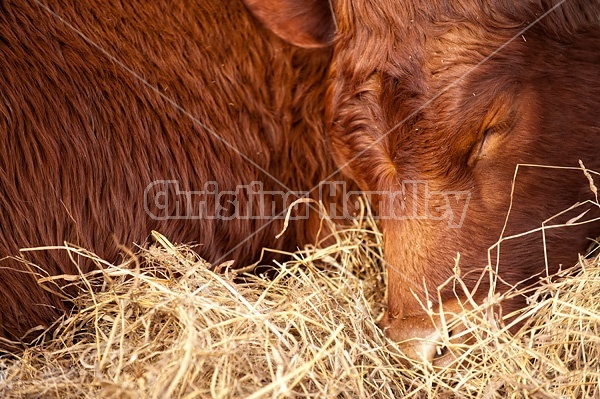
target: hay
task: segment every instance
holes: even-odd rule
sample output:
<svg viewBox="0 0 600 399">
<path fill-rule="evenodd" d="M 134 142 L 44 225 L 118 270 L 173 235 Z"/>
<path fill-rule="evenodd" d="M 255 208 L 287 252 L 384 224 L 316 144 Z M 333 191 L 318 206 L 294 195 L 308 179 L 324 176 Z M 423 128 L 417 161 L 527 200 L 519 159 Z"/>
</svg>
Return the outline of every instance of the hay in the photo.
<svg viewBox="0 0 600 399">
<path fill-rule="evenodd" d="M 462 321 L 475 338 L 471 345 L 458 344 L 448 338 L 446 344 L 460 354 L 449 366 L 442 369 L 404 359 L 395 344 L 386 340 L 375 323 L 384 310 L 385 283 L 379 231 L 367 216 L 351 228 L 336 233 L 337 245 L 325 248 L 307 248 L 279 267 L 271 279 L 248 276 L 242 279 L 222 264 L 223 273 L 216 273 L 188 247 L 173 245 L 156 233 L 156 244 L 140 251 L 136 258 L 121 265 L 108 265 L 97 259 L 103 270 L 79 278 L 80 293 L 74 313 L 64 318 L 53 335 L 16 357 L 0 356 L 0 397 L 11 398 L 231 398 L 328 397 L 351 398 L 440 398 L 444 397 L 521 398 L 600 397 L 600 304 L 600 260 L 582 260 L 578 269 L 547 280 L 543 288 L 532 292 L 532 303 L 519 317 L 532 317 L 527 328 L 515 337 L 489 315 L 494 303 L 487 303 L 465 315 Z M 63 250 L 85 253 L 80 249 L 66 246 Z"/>
</svg>

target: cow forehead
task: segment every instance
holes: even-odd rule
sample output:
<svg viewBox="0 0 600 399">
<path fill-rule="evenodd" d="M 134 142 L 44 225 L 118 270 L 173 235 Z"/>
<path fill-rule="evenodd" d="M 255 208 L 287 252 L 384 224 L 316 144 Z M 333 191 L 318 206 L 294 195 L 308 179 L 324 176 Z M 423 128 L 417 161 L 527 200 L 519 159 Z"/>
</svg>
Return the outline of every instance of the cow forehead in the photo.
<svg viewBox="0 0 600 399">
<path fill-rule="evenodd" d="M 484 118 L 487 111 L 498 112 L 490 107 L 506 108 L 502 101 L 511 101 L 516 92 L 522 91 L 528 76 L 526 72 L 528 43 L 523 40 L 506 43 L 504 37 L 493 37 L 485 32 L 477 32 L 476 28 L 468 24 L 435 26 L 427 36 L 407 35 L 403 46 L 386 46 L 367 45 L 365 49 L 349 48 L 339 49 L 336 66 L 331 70 L 337 79 L 336 83 L 356 95 L 356 101 L 365 105 L 383 107 L 381 115 L 392 125 L 400 124 L 397 135 L 414 121 L 420 121 L 420 128 L 432 128 L 439 130 L 453 123 L 464 127 L 472 119 L 478 120 Z M 491 36 L 486 40 L 482 40 L 486 35 Z M 366 48 L 379 49 L 374 52 Z"/>
<path fill-rule="evenodd" d="M 386 26 L 393 26 L 407 29 L 421 22 L 455 22 L 462 21 L 478 23 L 496 29 L 522 27 L 532 24 L 538 25 L 548 33 L 554 35 L 566 35 L 597 26 L 600 18 L 600 5 L 597 1 L 583 0 L 533 0 L 525 1 L 503 0 L 416 0 L 402 1 L 374 0 L 357 2 L 352 0 L 332 0 L 338 32 L 342 34 L 363 28 L 375 32 L 386 29 Z"/>
<path fill-rule="evenodd" d="M 597 28 L 600 17 L 600 2 L 584 0 L 571 0 L 567 2 L 556 0 L 543 0 L 520 2 L 509 0 L 474 0 L 466 2 L 462 0 L 413 0 L 400 2 L 380 1 L 351 2 L 347 0 L 342 0 L 335 3 L 337 27 L 337 52 L 343 59 L 343 64 L 359 74 L 367 74 L 373 70 L 405 65 L 410 62 L 419 63 L 427 62 L 439 72 L 452 62 L 456 65 L 463 63 L 465 68 L 478 61 L 520 36 L 524 37 L 531 33 L 542 37 L 561 40 L 570 37 L 575 33 Z M 453 54 L 455 59 L 448 59 L 448 54 Z M 415 72 L 409 68 L 405 72 Z"/>
</svg>

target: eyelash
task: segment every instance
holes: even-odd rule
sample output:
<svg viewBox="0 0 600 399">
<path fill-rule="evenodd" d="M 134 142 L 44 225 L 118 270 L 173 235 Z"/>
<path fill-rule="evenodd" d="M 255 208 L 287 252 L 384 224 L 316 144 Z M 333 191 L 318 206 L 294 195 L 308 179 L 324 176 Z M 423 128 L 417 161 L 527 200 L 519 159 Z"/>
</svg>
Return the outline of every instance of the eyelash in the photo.
<svg viewBox="0 0 600 399">
<path fill-rule="evenodd" d="M 483 138 L 484 140 L 489 136 L 495 134 L 501 134 L 504 132 L 508 131 L 510 126 L 508 122 L 502 122 L 493 125 L 484 130 L 483 134 Z"/>
<path fill-rule="evenodd" d="M 468 162 L 469 165 L 474 165 L 478 159 L 480 159 L 483 151 L 485 147 L 486 142 L 488 138 L 496 134 L 501 134 L 509 129 L 508 123 L 499 123 L 485 129 L 480 137 L 475 144 Z"/>
</svg>

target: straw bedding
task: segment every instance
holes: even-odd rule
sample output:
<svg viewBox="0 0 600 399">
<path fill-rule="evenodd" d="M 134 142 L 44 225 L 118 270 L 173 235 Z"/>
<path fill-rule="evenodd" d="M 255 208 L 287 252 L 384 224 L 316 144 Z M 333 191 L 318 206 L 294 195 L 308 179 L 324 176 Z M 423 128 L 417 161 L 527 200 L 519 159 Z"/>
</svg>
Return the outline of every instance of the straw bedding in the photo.
<svg viewBox="0 0 600 399">
<path fill-rule="evenodd" d="M 58 329 L 40 339 L 40 343 L 16 357 L 0 356 L 0 398 L 276 398 L 283 397 L 392 398 L 396 397 L 423 398 L 600 398 L 600 259 L 581 259 L 579 266 L 545 281 L 542 288 L 530 291 L 531 303 L 519 317 L 530 319 L 525 329 L 513 336 L 489 313 L 496 296 L 461 319 L 475 339 L 470 345 L 460 345 L 449 339 L 445 344 L 459 354 L 455 362 L 443 368 L 405 360 L 395 344 L 386 340 L 375 323 L 384 311 L 385 278 L 380 239 L 375 223 L 366 215 L 352 227 L 336 233 L 337 244 L 323 248 L 307 248 L 293 255 L 294 259 L 276 268 L 274 277 L 239 276 L 225 264 L 212 267 L 196 255 L 191 247 L 175 246 L 156 232 L 153 244 L 122 265 L 111 265 L 80 248 L 52 249 L 73 251 L 96 260 L 101 270 L 73 281 L 79 288 L 75 311 L 58 322 Z M 454 283 L 460 288 L 460 275 Z"/>
</svg>

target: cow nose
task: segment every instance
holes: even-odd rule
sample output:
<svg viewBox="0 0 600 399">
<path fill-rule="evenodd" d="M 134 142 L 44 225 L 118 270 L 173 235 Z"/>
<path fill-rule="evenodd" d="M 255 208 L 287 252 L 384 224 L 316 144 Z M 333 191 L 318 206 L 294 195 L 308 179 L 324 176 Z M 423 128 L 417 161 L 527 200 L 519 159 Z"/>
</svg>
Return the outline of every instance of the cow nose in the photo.
<svg viewBox="0 0 600 399">
<path fill-rule="evenodd" d="M 428 363 L 438 367 L 444 367 L 450 363 L 455 359 L 455 355 L 452 351 L 445 347 L 444 340 L 442 336 L 442 330 L 439 325 L 441 323 L 435 323 L 428 315 L 397 318 L 392 318 L 386 314 L 380 324 L 387 338 L 397 343 L 403 354 L 410 360 L 422 363 Z M 451 331 L 449 335 L 457 335 L 455 331 Z"/>
<path fill-rule="evenodd" d="M 442 345 L 440 332 L 432 325 L 431 321 L 424 317 L 408 317 L 395 320 L 391 325 L 384 327 L 384 332 L 388 338 L 398 343 L 399 346 L 404 355 L 413 360 L 432 363 L 441 350 Z"/>
</svg>

